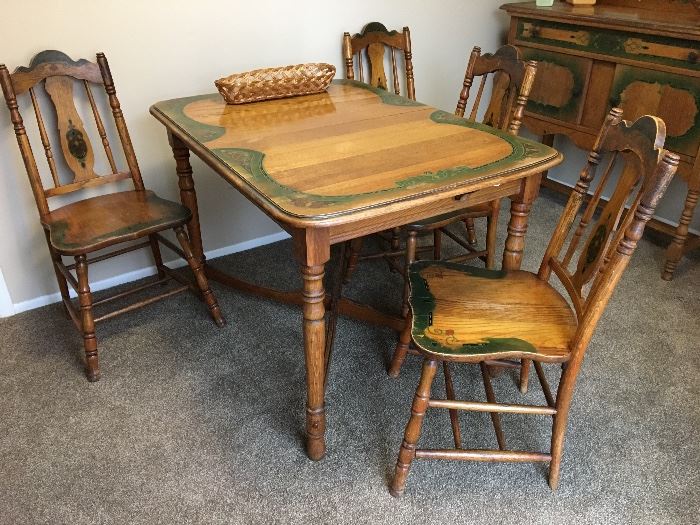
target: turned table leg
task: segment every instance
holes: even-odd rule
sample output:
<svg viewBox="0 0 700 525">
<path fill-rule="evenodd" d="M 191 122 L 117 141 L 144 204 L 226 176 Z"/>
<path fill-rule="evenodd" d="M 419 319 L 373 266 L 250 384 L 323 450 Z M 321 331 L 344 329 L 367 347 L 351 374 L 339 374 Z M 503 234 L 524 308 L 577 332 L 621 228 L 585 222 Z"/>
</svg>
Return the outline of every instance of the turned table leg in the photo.
<svg viewBox="0 0 700 525">
<path fill-rule="evenodd" d="M 537 174 L 524 179 L 519 194 L 511 198 L 511 214 L 507 231 L 508 232 L 503 255 L 502 266 L 503 270 L 516 270 L 520 269 L 524 247 L 524 238 L 527 230 L 529 214 L 534 200 L 538 194 L 541 175 Z"/>
<path fill-rule="evenodd" d="M 176 170 L 180 192 L 181 203 L 188 208 L 192 214 L 192 218 L 187 224 L 188 234 L 192 250 L 196 258 L 203 262 L 205 260 L 203 249 L 200 226 L 197 200 L 192 173 L 192 168 L 189 160 L 190 152 L 183 142 L 177 137 L 171 133 L 168 133 L 169 144 L 171 146 L 176 163 Z"/>
<path fill-rule="evenodd" d="M 306 445 L 307 455 L 314 460 L 321 460 L 325 455 L 325 408 L 324 404 L 325 390 L 325 346 L 326 332 L 325 309 L 325 292 L 323 282 L 325 264 L 330 258 L 330 244 L 327 230 L 310 229 L 297 232 L 293 235 L 296 254 L 299 261 L 303 280 L 303 328 L 307 394 L 306 415 Z"/>
</svg>

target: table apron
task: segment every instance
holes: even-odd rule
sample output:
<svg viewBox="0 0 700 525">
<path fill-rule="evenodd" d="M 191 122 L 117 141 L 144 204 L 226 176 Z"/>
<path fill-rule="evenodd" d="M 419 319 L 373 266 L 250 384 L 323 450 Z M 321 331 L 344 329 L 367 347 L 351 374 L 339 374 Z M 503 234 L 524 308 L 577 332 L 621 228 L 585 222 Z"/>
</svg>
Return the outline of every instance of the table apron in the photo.
<svg viewBox="0 0 700 525">
<path fill-rule="evenodd" d="M 450 196 L 440 200 L 417 205 L 409 209 L 400 210 L 362 220 L 330 226 L 330 240 L 331 244 L 349 240 L 432 217 L 492 201 L 519 193 L 523 180 L 515 180 L 495 186 L 485 188 L 467 193 L 459 197 Z"/>
</svg>

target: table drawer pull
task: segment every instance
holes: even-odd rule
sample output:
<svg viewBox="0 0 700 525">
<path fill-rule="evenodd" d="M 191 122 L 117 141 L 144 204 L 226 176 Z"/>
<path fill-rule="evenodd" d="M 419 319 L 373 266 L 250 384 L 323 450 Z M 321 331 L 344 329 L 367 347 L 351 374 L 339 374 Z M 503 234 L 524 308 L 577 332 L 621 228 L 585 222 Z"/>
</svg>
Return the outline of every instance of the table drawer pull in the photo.
<svg viewBox="0 0 700 525">
<path fill-rule="evenodd" d="M 456 201 L 462 201 L 464 200 L 469 196 L 476 192 L 474 191 L 470 191 L 472 192 L 468 192 L 455 196 L 454 199 Z"/>
</svg>

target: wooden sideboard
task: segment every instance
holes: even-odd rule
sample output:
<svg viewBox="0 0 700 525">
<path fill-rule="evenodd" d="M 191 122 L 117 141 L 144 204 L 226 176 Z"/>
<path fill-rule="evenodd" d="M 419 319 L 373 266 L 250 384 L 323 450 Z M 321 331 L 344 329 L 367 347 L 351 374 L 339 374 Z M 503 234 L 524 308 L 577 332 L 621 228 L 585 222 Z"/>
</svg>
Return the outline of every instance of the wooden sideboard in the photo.
<svg viewBox="0 0 700 525">
<path fill-rule="evenodd" d="M 539 65 L 524 122 L 532 132 L 542 135 L 550 145 L 555 134 L 567 135 L 579 148 L 589 149 L 609 109 L 617 105 L 624 110 L 625 118 L 632 120 L 644 114 L 653 114 L 662 118 L 667 126 L 666 147 L 681 155 L 679 174 L 687 184 L 688 190 L 676 229 L 656 221 L 657 228 L 672 234 L 662 277 L 669 281 L 682 255 L 700 244 L 700 238 L 687 235 L 700 191 L 700 0 L 601 0 L 595 6 L 573 6 L 564 2 L 555 2 L 552 7 L 537 7 L 534 1 L 501 5 L 511 18 L 508 42 L 521 48 L 525 58 L 539 61 Z"/>
</svg>

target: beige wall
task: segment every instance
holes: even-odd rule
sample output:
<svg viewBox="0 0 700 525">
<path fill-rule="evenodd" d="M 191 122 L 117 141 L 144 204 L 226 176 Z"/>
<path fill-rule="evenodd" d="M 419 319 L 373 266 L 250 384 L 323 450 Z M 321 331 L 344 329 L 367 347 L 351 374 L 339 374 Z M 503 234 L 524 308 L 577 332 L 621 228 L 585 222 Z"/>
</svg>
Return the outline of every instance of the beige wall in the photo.
<svg viewBox="0 0 700 525">
<path fill-rule="evenodd" d="M 342 31 L 358 32 L 367 21 L 380 20 L 392 29 L 407 25 L 412 29 L 417 95 L 421 101 L 452 110 L 469 49 L 478 43 L 487 50 L 501 41 L 507 18 L 498 11 L 499 0 L 445 0 L 430 2 L 423 0 L 399 0 L 336 2 L 316 0 L 239 2 L 216 0 L 201 2 L 175 0 L 125 1 L 113 3 L 77 0 L 69 5 L 48 0 L 10 3 L 3 12 L 6 19 L 0 39 L 1 60 L 12 70 L 18 65 L 26 65 L 34 54 L 44 49 L 60 49 L 74 58 L 93 58 L 96 51 L 106 52 L 147 186 L 166 197 L 177 198 L 174 166 L 163 128 L 148 113 L 148 106 L 158 100 L 214 91 L 213 80 L 229 73 L 255 68 L 311 61 L 332 62 L 342 73 L 340 49 Z M 35 298 L 55 293 L 57 289 L 35 208 L 6 111 L 0 109 L 0 229 L 2 236 L 0 263 L 13 303 L 25 307 L 38 304 Z M 202 218 L 205 249 L 211 250 L 278 232 L 278 227 L 244 200 L 201 163 L 193 162 Z M 151 265 L 146 255 L 128 256 L 95 266 L 91 278 L 98 281 Z"/>
</svg>

